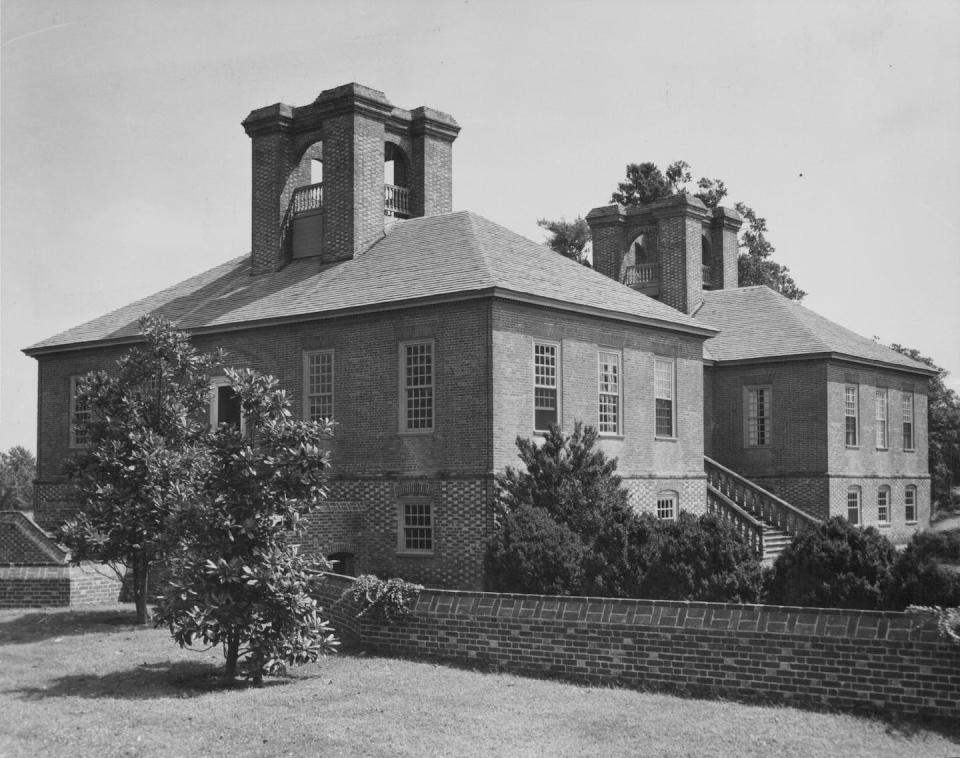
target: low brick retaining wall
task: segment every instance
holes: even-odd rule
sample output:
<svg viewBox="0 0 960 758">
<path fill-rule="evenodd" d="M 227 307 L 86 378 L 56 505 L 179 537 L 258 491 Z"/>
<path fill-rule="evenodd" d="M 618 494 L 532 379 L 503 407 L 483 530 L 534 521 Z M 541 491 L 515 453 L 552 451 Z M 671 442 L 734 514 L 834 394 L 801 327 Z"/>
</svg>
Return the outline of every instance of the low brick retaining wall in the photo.
<svg viewBox="0 0 960 758">
<path fill-rule="evenodd" d="M 121 584 L 108 567 L 86 563 L 78 566 L 62 565 L 12 566 L 0 566 L 0 609 L 41 607 L 48 606 L 75 606 L 118 601 Z"/>
<path fill-rule="evenodd" d="M 471 664 L 494 665 L 513 672 L 554 675 L 577 680 L 675 692 L 802 705 L 947 718 L 960 718 L 960 648 L 938 637 L 934 621 L 914 614 L 731 604 L 516 595 L 426 589 L 420 596 L 412 616 L 395 625 L 359 623 L 337 599 L 352 579 L 329 575 L 318 598 L 339 634 L 373 652 L 426 657 Z"/>
</svg>

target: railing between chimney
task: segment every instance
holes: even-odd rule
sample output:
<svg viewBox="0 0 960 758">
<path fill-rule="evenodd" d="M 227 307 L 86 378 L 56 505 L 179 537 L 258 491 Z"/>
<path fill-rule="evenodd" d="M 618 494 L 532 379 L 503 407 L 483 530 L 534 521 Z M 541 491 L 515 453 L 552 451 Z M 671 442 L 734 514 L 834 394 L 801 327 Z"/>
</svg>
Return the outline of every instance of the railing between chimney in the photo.
<svg viewBox="0 0 960 758">
<path fill-rule="evenodd" d="M 385 192 L 384 205 L 385 215 L 394 216 L 404 218 L 410 218 L 410 194 L 408 188 L 398 186 L 385 183 L 384 188 Z"/>
<path fill-rule="evenodd" d="M 319 209 L 322 207 L 322 183 L 317 183 L 297 188 L 294 192 L 292 202 L 293 213 L 297 214 Z"/>
<path fill-rule="evenodd" d="M 625 269 L 620 283 L 630 286 L 658 282 L 660 281 L 660 264 L 654 263 L 640 264 L 634 266 L 630 266 Z"/>
</svg>

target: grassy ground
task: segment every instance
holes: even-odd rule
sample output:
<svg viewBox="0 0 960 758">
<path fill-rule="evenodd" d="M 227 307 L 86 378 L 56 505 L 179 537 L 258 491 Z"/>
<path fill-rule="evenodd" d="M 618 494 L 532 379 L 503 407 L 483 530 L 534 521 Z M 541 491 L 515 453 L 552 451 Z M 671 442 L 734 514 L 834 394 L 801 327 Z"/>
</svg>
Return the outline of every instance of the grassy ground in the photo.
<svg viewBox="0 0 960 758">
<path fill-rule="evenodd" d="M 960 756 L 957 732 L 845 715 L 691 699 L 462 670 L 425 663 L 348 654 L 335 656 L 262 687 L 220 687 L 215 676 L 222 662 L 218 651 L 199 653 L 180 651 L 162 630 L 133 628 L 130 606 L 112 606 L 74 612 L 64 610 L 0 612 L 0 756 L 103 756 L 384 756 L 473 755 L 546 756 L 622 754 L 664 756 Z"/>
</svg>

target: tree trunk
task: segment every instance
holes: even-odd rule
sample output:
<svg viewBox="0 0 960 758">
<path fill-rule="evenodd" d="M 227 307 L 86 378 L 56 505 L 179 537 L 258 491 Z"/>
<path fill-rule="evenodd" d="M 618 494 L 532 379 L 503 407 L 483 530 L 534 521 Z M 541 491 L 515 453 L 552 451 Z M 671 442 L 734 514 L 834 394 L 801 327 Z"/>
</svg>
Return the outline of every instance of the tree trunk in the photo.
<svg viewBox="0 0 960 758">
<path fill-rule="evenodd" d="M 134 561 L 133 568 L 133 590 L 136 612 L 137 624 L 144 625 L 148 624 L 147 598 L 148 576 L 149 564 L 144 561 Z"/>
<path fill-rule="evenodd" d="M 230 680 L 235 679 L 237 674 L 237 667 L 239 652 L 239 635 L 233 635 L 228 638 L 226 657 L 225 677 Z"/>
</svg>

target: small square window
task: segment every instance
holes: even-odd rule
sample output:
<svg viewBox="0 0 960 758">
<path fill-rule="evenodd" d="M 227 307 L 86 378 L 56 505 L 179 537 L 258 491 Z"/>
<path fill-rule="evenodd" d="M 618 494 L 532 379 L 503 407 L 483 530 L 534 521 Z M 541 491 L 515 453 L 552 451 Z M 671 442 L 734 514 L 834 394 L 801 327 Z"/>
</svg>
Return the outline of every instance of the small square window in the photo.
<svg viewBox="0 0 960 758">
<path fill-rule="evenodd" d="M 658 494 L 656 502 L 656 514 L 658 519 L 663 520 L 675 520 L 677 515 L 677 508 L 678 494 L 668 492 Z"/>
</svg>

